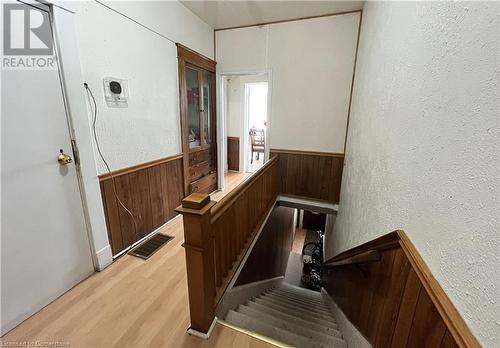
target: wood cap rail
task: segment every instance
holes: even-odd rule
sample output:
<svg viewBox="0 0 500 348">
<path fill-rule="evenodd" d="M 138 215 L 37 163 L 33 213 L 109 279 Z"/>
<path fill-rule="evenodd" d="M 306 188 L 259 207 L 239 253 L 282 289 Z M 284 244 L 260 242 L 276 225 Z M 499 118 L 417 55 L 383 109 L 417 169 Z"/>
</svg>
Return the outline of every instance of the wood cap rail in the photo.
<svg viewBox="0 0 500 348">
<path fill-rule="evenodd" d="M 241 195 L 243 195 L 253 182 L 254 182 L 268 170 L 272 165 L 277 164 L 278 158 L 276 155 L 267 162 L 257 171 L 253 175 L 248 177 L 233 190 L 221 199 L 217 203 L 212 209 L 212 223 L 214 223 Z"/>
</svg>

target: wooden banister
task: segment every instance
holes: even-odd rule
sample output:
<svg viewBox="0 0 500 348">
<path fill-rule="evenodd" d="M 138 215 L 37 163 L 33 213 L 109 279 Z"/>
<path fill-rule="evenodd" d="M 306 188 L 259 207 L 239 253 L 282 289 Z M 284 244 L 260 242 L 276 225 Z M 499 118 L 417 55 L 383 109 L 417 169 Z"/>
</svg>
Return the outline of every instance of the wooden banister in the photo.
<svg viewBox="0 0 500 348">
<path fill-rule="evenodd" d="M 399 302 L 392 302 L 390 297 L 384 297 L 384 291 L 381 290 L 386 282 L 393 280 L 392 289 L 398 288 L 397 282 L 405 283 L 411 271 L 403 272 L 405 262 L 408 264 L 419 283 L 412 281 L 413 286 L 421 286 L 438 313 L 447 331 L 453 339 L 455 344 L 450 346 L 467 347 L 480 347 L 479 343 L 443 289 L 434 277 L 415 247 L 403 230 L 397 230 L 336 255 L 323 263 L 327 277 L 330 271 L 335 274 L 330 283 L 325 286 L 332 288 L 333 293 L 337 293 L 343 311 L 349 314 L 351 321 L 356 325 L 361 325 L 361 332 L 366 335 L 374 346 L 386 346 L 383 343 L 388 333 L 384 331 L 377 332 L 369 330 L 365 321 L 362 326 L 360 318 L 364 318 L 370 315 L 379 318 L 383 315 L 382 311 L 374 310 L 373 312 L 349 311 L 356 301 L 362 301 L 359 297 L 355 299 L 357 289 L 362 289 L 363 294 L 377 292 L 377 300 L 381 303 L 387 299 L 386 307 L 393 306 L 395 311 L 400 311 Z M 361 284 L 362 280 L 354 281 L 351 277 L 356 277 L 343 265 L 357 264 L 365 268 L 363 272 L 372 276 L 365 284 Z M 409 333 L 409 326 L 406 331 L 395 325 L 390 333 L 399 337 Z M 343 287 L 355 283 L 355 288 L 349 289 Z M 380 262 L 368 264 L 365 266 L 359 264 L 381 260 Z M 392 253 L 394 262 L 386 262 Z M 376 284 L 377 289 L 370 289 L 370 284 Z M 399 292 L 400 300 L 404 302 L 401 298 L 404 294 Z M 375 307 L 368 306 L 370 311 Z M 394 320 L 393 314 L 389 314 L 392 319 Z M 358 310 L 367 310 L 365 307 Z M 379 310 L 385 306 L 380 305 Z M 399 267 L 391 268 L 399 264 Z M 397 252 L 400 256 L 396 257 Z"/>
<path fill-rule="evenodd" d="M 211 201 L 206 195 L 193 194 L 185 198 L 182 205 L 175 210 L 183 215 L 186 263 L 190 309 L 191 329 L 204 334 L 208 334 L 214 320 L 214 311 L 216 306 L 237 270 L 259 229 L 265 221 L 267 214 L 274 206 L 279 190 L 279 166 L 276 158 L 271 158 L 260 170 L 247 179 L 218 202 Z"/>
<path fill-rule="evenodd" d="M 338 261 L 326 262 L 323 265 L 323 267 L 330 268 L 341 266 L 364 263 L 380 261 L 381 257 L 379 250 L 370 250 Z"/>
</svg>

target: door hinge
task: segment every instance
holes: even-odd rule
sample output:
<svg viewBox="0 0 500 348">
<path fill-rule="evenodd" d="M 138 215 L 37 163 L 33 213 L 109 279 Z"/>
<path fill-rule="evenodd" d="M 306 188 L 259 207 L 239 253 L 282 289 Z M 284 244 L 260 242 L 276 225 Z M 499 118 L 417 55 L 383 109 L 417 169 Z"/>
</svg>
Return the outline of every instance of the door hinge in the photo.
<svg viewBox="0 0 500 348">
<path fill-rule="evenodd" d="M 79 153 L 76 141 L 72 139 L 71 142 L 73 154 L 74 161 L 75 165 L 79 166 L 80 164 Z"/>
</svg>

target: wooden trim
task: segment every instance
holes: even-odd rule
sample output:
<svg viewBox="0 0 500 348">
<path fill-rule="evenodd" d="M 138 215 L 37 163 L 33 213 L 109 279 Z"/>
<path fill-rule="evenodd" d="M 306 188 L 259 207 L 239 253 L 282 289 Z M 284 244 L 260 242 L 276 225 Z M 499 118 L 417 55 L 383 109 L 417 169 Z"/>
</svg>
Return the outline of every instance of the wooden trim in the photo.
<svg viewBox="0 0 500 348">
<path fill-rule="evenodd" d="M 271 21 L 267 22 L 262 22 L 262 23 L 237 26 L 223 28 L 215 29 L 214 32 L 228 30 L 244 28 L 258 26 L 268 25 L 273 24 L 277 24 L 289 22 L 305 20 L 318 18 L 334 16 L 350 14 L 360 12 L 363 10 L 359 9 L 361 10 L 343 11 L 345 12 L 330 13 L 321 15 L 317 15 L 301 17 L 291 19 Z"/>
<path fill-rule="evenodd" d="M 335 267 L 366 253 L 373 251 L 379 251 L 396 248 L 401 248 L 408 259 L 435 307 L 438 311 L 451 334 L 459 347 L 480 347 L 479 343 L 441 286 L 435 278 L 415 247 L 403 230 L 397 230 L 395 231 L 353 248 L 341 253 L 327 261 L 322 265 Z"/>
<path fill-rule="evenodd" d="M 280 193 L 280 196 L 284 198 L 293 198 L 305 200 L 315 203 L 322 204 L 330 204 L 328 205 L 337 204 L 338 206 L 338 202 L 334 201 L 327 200 L 315 198 L 312 198 L 307 196 L 290 194 L 286 193 Z M 326 209 L 328 214 L 332 214 L 335 212 L 328 208 L 324 208 Z M 319 209 L 318 212 L 320 212 Z"/>
<path fill-rule="evenodd" d="M 412 265 L 413 268 L 427 292 L 431 300 L 440 314 L 448 329 L 455 340 L 459 347 L 480 347 L 479 343 L 441 286 L 435 278 L 415 247 L 403 230 L 397 230 L 396 232 L 399 238 L 399 244 Z"/>
<path fill-rule="evenodd" d="M 97 176 L 100 182 L 110 179 L 113 177 L 117 177 L 137 171 L 159 165 L 160 164 L 165 163 L 182 158 L 183 154 L 182 153 L 176 155 L 162 158 L 155 160 L 142 163 L 128 167 L 111 171 L 111 173 L 105 173 Z"/>
<path fill-rule="evenodd" d="M 278 157 L 272 157 L 269 161 L 264 164 L 259 170 L 252 175 L 247 178 L 234 189 L 220 200 L 212 208 L 212 224 L 230 207 L 232 203 L 236 200 L 248 189 L 250 185 L 266 172 L 273 164 L 277 163 Z"/>
<path fill-rule="evenodd" d="M 344 154 L 340 153 L 328 152 L 310 151 L 298 150 L 278 149 L 270 149 L 271 154 L 272 153 L 281 154 L 279 153 L 288 154 L 306 155 L 315 156 L 336 157 L 344 158 Z"/>
<path fill-rule="evenodd" d="M 348 108 L 348 112 L 347 119 L 345 136 L 344 143 L 344 155 L 346 151 L 347 138 L 348 134 L 350 116 L 351 112 L 351 108 L 353 92 L 357 62 L 359 45 L 361 28 L 362 22 L 363 13 L 361 10 L 360 15 L 357 39 L 355 54 L 355 58 L 353 68 L 352 79 L 351 84 L 349 101 Z"/>
<path fill-rule="evenodd" d="M 227 139 L 237 140 L 241 139 L 239 137 L 227 136 Z"/>
<path fill-rule="evenodd" d="M 324 266 L 325 267 L 329 268 L 348 265 L 363 263 L 374 262 L 379 261 L 381 260 L 381 256 L 379 251 L 377 250 L 372 250 L 359 254 L 340 260 L 341 261 L 332 262 Z"/>
<path fill-rule="evenodd" d="M 322 264 L 326 265 L 347 259 L 351 258 L 360 254 L 375 250 L 380 251 L 399 247 L 399 237 L 397 231 L 395 231 L 375 239 L 353 248 L 339 254 L 329 259 Z"/>
<path fill-rule="evenodd" d="M 177 54 L 179 59 L 214 73 L 216 72 L 216 62 L 213 60 L 185 46 L 179 43 L 176 43 L 177 49 Z"/>
</svg>

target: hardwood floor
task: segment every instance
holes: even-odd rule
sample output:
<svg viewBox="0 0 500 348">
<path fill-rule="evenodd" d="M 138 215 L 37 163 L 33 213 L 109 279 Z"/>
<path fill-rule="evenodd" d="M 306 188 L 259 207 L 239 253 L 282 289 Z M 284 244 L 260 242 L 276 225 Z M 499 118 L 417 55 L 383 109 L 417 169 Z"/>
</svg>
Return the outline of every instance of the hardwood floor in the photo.
<svg viewBox="0 0 500 348">
<path fill-rule="evenodd" d="M 272 347 L 272 345 L 217 323 L 210 340 L 204 340 L 185 334 L 189 324 L 185 258 L 182 246 L 183 240 L 183 230 L 182 219 L 179 215 L 162 228 L 162 232 L 175 238 L 146 261 L 129 255 L 123 256 L 103 271 L 95 274 L 82 282 L 2 337 L 2 342 L 24 342 L 57 341 L 72 347 L 254 347 Z M 213 199 L 219 199 L 246 178 L 248 174 L 230 173 L 226 180 L 226 190 L 214 194 Z"/>
</svg>

